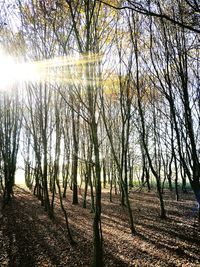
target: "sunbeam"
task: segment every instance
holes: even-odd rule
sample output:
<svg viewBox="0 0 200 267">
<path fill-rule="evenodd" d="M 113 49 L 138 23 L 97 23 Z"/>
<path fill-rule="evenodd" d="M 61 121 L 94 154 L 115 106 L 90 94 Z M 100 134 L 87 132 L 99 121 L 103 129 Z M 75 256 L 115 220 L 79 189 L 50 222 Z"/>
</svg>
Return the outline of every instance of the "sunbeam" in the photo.
<svg viewBox="0 0 200 267">
<path fill-rule="evenodd" d="M 56 57 L 51 59 L 47 59 L 43 60 L 30 62 L 20 63 L 13 57 L 4 54 L 0 51 L 0 74 L 1 72 L 0 81 L 0 90 L 6 90 L 15 83 L 19 83 L 24 81 L 35 82 L 41 81 L 59 83 L 65 84 L 75 82 L 80 82 L 81 79 L 83 79 L 83 71 L 82 67 L 87 64 L 91 64 L 97 62 L 101 60 L 101 56 L 96 54 L 86 56 L 76 57 L 68 56 L 70 57 Z M 72 72 L 73 74 L 73 79 L 72 76 Z"/>
</svg>

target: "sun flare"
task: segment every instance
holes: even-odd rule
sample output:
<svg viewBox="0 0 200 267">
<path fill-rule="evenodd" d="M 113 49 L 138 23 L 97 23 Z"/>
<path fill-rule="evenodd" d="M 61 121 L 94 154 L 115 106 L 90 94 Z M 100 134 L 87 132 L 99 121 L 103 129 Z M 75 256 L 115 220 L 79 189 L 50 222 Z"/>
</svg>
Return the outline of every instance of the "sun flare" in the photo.
<svg viewBox="0 0 200 267">
<path fill-rule="evenodd" d="M 3 88 L 3 90 L 11 84 L 17 78 L 17 74 L 18 70 L 16 65 L 14 61 L 11 57 L 0 54 L 0 85 L 1 91 Z"/>
<path fill-rule="evenodd" d="M 22 63 L 18 63 L 17 60 L 13 57 L 4 54 L 0 52 L 0 90 L 2 91 L 6 90 L 11 87 L 15 84 L 20 82 L 23 81 L 29 80 L 34 78 L 35 80 L 36 72 L 34 69 L 34 65 L 32 64 Z"/>
<path fill-rule="evenodd" d="M 92 64 L 99 61 L 101 58 L 101 56 L 97 55 L 82 56 L 78 58 L 74 57 L 55 57 L 55 58 L 38 61 L 20 63 L 13 57 L 4 54 L 0 51 L 0 90 L 6 90 L 14 85 L 24 81 L 34 82 L 43 81 L 52 83 L 59 83 L 59 84 L 75 82 L 82 82 L 80 77 L 83 77 L 83 66 L 87 64 Z"/>
</svg>

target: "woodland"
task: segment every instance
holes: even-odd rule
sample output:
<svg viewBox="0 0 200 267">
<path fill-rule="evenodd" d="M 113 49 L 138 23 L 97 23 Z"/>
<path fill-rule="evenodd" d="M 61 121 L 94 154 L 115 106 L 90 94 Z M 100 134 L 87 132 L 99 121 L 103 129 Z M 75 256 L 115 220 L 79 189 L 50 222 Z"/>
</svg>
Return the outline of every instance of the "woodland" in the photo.
<svg viewBox="0 0 200 267">
<path fill-rule="evenodd" d="M 5 267 L 79 267 L 172 266 L 188 267 L 200 266 L 200 59 L 200 4 L 198 0 L 60 0 L 9 0 L 0 2 L 0 266 Z"/>
</svg>

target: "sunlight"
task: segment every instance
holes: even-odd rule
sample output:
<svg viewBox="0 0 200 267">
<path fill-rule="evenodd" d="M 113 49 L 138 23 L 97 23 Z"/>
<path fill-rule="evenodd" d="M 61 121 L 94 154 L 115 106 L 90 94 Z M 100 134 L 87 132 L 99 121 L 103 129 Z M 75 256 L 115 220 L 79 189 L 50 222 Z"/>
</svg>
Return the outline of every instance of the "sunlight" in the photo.
<svg viewBox="0 0 200 267">
<path fill-rule="evenodd" d="M 0 90 L 6 90 L 13 85 L 22 81 L 30 80 L 35 80 L 37 76 L 37 73 L 35 69 L 34 64 L 24 63 L 18 63 L 15 58 L 7 55 L 4 55 L 1 51 L 0 54 Z"/>
<path fill-rule="evenodd" d="M 89 54 L 89 55 L 82 56 L 84 55 L 70 56 L 63 56 L 46 59 L 40 61 L 36 61 L 32 63 L 35 68 L 40 80 L 52 83 L 65 84 L 74 83 L 78 83 L 82 84 L 85 75 L 83 67 L 87 64 L 92 64 L 96 62 L 99 62 L 102 58 L 102 56 L 97 54 Z"/>
<path fill-rule="evenodd" d="M 0 90 L 6 90 L 13 85 L 17 83 L 25 81 L 34 82 L 41 81 L 59 83 L 64 83 L 81 82 L 80 80 L 83 74 L 83 70 L 82 67 L 87 64 L 98 62 L 101 58 L 101 56 L 95 54 L 86 56 L 76 57 L 57 57 L 50 59 L 25 63 L 20 63 L 13 57 L 4 54 L 0 51 Z M 71 76 L 73 72 L 73 80 Z M 68 71 L 70 67 L 70 72 Z"/>
<path fill-rule="evenodd" d="M 1 91 L 3 88 L 3 90 L 11 84 L 17 77 L 18 71 L 17 67 L 15 63 L 11 57 L 5 56 L 1 54 L 0 55 L 0 71 L 1 75 L 0 80 L 0 85 Z"/>
<path fill-rule="evenodd" d="M 15 175 L 15 184 L 22 187 L 26 187 L 25 182 L 25 177 L 24 170 L 23 170 L 19 168 L 18 168 Z"/>
</svg>

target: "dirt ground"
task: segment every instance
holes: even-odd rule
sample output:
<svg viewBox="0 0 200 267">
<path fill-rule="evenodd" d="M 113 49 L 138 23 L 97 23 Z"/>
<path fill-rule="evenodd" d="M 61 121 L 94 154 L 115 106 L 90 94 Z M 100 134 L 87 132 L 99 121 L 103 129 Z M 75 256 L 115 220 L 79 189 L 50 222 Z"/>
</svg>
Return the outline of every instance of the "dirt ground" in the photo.
<svg viewBox="0 0 200 267">
<path fill-rule="evenodd" d="M 104 190 L 102 196 L 102 224 L 104 243 L 104 262 L 106 267 L 113 267 L 136 266 L 140 267 L 169 266 L 180 266 L 185 267 L 200 266 L 200 230 L 197 223 L 196 205 L 192 193 L 181 195 L 181 200 L 176 203 L 174 193 L 165 192 L 164 196 L 168 217 L 165 221 L 159 218 L 159 202 L 154 192 L 131 192 L 130 196 L 135 222 L 137 232 L 137 236 L 131 236 L 129 228 L 129 222 L 126 208 L 120 205 L 119 195 L 113 197 L 113 202 L 109 203 L 109 196 L 108 191 Z M 36 197 L 26 190 L 16 186 L 14 199 L 11 204 L 4 209 L 0 214 L 0 267 L 32 267 L 36 266 L 41 267 L 85 267 L 90 266 L 92 255 L 92 219 L 93 215 L 90 211 L 90 202 L 87 203 L 87 209 L 82 209 L 82 197 L 79 195 L 79 205 L 71 205 L 71 192 L 67 191 L 67 199 L 63 201 L 69 216 L 69 221 L 73 236 L 76 241 L 76 245 L 72 246 L 69 243 L 65 226 L 64 217 L 57 200 L 55 207 L 55 220 L 51 222 L 40 203 Z"/>
</svg>

